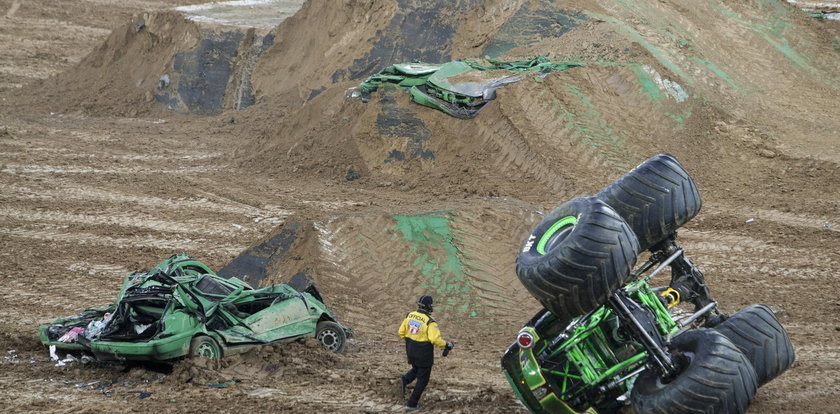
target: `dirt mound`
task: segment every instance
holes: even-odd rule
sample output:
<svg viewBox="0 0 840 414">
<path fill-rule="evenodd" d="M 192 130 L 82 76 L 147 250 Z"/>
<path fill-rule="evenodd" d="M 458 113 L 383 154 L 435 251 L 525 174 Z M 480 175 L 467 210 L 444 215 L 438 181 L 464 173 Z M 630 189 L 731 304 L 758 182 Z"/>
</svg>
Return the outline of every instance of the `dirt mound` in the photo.
<svg viewBox="0 0 840 414">
<path fill-rule="evenodd" d="M 507 308 L 520 307 L 536 310 L 537 304 L 519 283 L 514 271 L 513 257 L 505 253 L 517 250 L 539 213 L 533 205 L 504 199 L 445 205 L 431 211 L 407 212 L 403 215 L 375 214 L 339 216 L 304 222 L 290 220 L 278 233 L 234 259 L 220 273 L 242 277 L 254 283 L 286 283 L 295 274 L 303 273 L 316 284 L 329 305 L 340 317 L 352 315 L 355 326 L 365 331 L 387 330 L 391 320 L 405 314 L 404 303 L 411 303 L 422 294 L 431 294 L 437 299 L 436 312 L 441 318 L 458 319 L 465 325 L 487 325 L 489 321 L 509 318 Z M 384 320 L 379 317 L 368 317 L 373 312 L 394 317 Z M 483 242 L 487 239 L 493 240 L 492 246 Z"/>
<path fill-rule="evenodd" d="M 798 123 L 780 121 L 795 116 L 790 108 L 815 106 L 807 112 L 818 119 L 810 126 L 831 130 L 830 102 L 838 96 L 832 63 L 831 26 L 815 26 L 791 7 L 761 8 L 765 14 L 735 6 L 705 5 L 702 12 L 683 13 L 679 5 L 654 7 L 642 2 L 602 8 L 580 3 L 576 12 L 556 5 L 525 3 L 503 10 L 465 6 L 461 11 L 475 19 L 459 25 L 453 35 L 457 46 L 471 39 L 484 46 L 457 50 L 462 53 L 481 53 L 493 48 L 511 57 L 544 54 L 557 58 L 582 61 L 587 65 L 540 78 L 529 77 L 499 90 L 498 97 L 474 120 L 457 120 L 410 103 L 404 90 L 381 88 L 367 105 L 345 97 L 347 88 L 357 86 L 350 81 L 330 84 L 325 77 L 334 68 L 348 67 L 347 61 L 329 59 L 304 70 L 313 75 L 294 83 L 310 85 L 290 93 L 302 100 L 313 87 L 303 107 L 284 106 L 280 128 L 263 129 L 254 150 L 243 149 L 236 156 L 244 166 L 279 176 L 305 173 L 340 181 L 361 178 L 362 182 L 424 193 L 469 196 L 507 195 L 533 201 L 532 194 L 550 191 L 558 202 L 606 184 L 611 174 L 619 174 L 657 152 L 670 152 L 689 163 L 716 166 L 736 164 L 742 146 L 756 156 L 756 162 L 782 155 L 815 157 L 836 163 L 839 153 L 813 150 L 822 146 L 810 138 L 789 142 L 787 136 L 803 136 Z M 373 20 L 355 28 L 381 28 L 380 42 L 356 45 L 355 54 L 368 57 L 389 51 L 406 61 L 405 48 L 394 48 L 382 39 L 396 39 L 389 25 Z M 314 44 L 304 54 L 296 52 L 281 40 L 260 59 L 260 68 L 297 64 L 280 60 L 279 56 L 310 56 L 318 50 Z M 299 19 L 310 19 L 318 2 L 311 2 L 277 30 L 294 31 Z M 547 36 L 515 35 L 515 28 L 542 29 L 548 20 L 553 22 Z M 719 169 L 733 178 L 753 175 L 755 168 Z M 369 11 L 359 3 L 349 2 L 347 16 Z M 729 29 L 713 32 L 691 30 L 711 23 Z M 273 88 L 261 88 L 268 102 L 272 93 L 287 87 L 281 81 Z M 262 123 L 266 118 L 245 113 L 242 122 Z M 361 32 L 347 32 L 354 44 L 366 36 Z M 785 94 L 791 87 L 798 91 L 796 98 Z M 333 83 L 356 75 L 333 78 Z"/>
<path fill-rule="evenodd" d="M 178 13 L 164 12 L 146 14 L 133 17 L 112 32 L 108 39 L 89 54 L 74 68 L 55 77 L 36 83 L 33 88 L 39 99 L 47 98 L 45 105 L 49 111 L 65 113 L 116 114 L 134 116 L 161 108 L 155 101 L 155 93 L 163 76 L 171 66 L 173 57 L 181 50 L 194 47 L 202 38 L 196 25 L 186 20 Z"/>
</svg>

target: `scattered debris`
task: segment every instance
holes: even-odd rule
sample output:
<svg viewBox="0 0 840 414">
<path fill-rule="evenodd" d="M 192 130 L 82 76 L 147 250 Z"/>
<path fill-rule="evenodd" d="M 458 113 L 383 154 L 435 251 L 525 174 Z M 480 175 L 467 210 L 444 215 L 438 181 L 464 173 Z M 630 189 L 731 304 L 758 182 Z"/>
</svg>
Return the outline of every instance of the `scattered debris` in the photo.
<svg viewBox="0 0 840 414">
<path fill-rule="evenodd" d="M 84 333 L 86 329 L 79 327 L 74 327 L 57 340 L 60 342 L 69 343 L 74 342 L 79 335 Z"/>
<path fill-rule="evenodd" d="M 680 103 L 688 99 L 689 95 L 682 86 L 671 80 L 664 78 L 653 68 L 647 65 L 643 65 L 642 69 L 650 75 L 656 85 L 663 91 L 677 102 Z"/>
<path fill-rule="evenodd" d="M 89 339 L 94 337 L 98 335 L 111 319 L 114 314 L 106 312 L 103 316 L 103 318 L 98 320 L 93 320 L 88 324 L 86 329 L 84 329 L 84 336 Z M 67 341 L 63 341 L 59 340 L 62 342 L 69 342 Z M 77 328 L 73 328 L 72 330 Z"/>
<path fill-rule="evenodd" d="M 230 381 L 219 383 L 205 384 L 210 388 L 226 388 L 233 385 L 237 384 L 240 380 L 236 379 Z"/>
<path fill-rule="evenodd" d="M 357 98 L 361 96 L 361 92 L 359 91 L 357 87 L 351 87 L 346 90 L 345 94 L 345 98 Z"/>
<path fill-rule="evenodd" d="M 347 170 L 347 172 L 345 178 L 348 181 L 352 181 L 360 178 L 359 174 L 354 170 L 351 168 Z"/>
<path fill-rule="evenodd" d="M 270 388 L 258 388 L 248 393 L 248 395 L 252 396 L 261 397 L 269 397 L 275 394 L 285 395 L 286 394 L 276 389 Z"/>
<path fill-rule="evenodd" d="M 168 74 L 165 74 L 160 77 L 158 85 L 158 89 L 162 90 L 167 88 L 170 84 L 170 78 Z"/>
<path fill-rule="evenodd" d="M 77 358 L 70 354 L 67 354 L 65 358 L 66 359 L 59 360 L 55 365 L 55 367 L 60 367 L 65 366 L 70 363 L 76 362 L 80 362 Z"/>
<path fill-rule="evenodd" d="M 135 32 L 139 32 L 145 28 L 145 21 L 140 21 L 135 27 Z"/>
</svg>

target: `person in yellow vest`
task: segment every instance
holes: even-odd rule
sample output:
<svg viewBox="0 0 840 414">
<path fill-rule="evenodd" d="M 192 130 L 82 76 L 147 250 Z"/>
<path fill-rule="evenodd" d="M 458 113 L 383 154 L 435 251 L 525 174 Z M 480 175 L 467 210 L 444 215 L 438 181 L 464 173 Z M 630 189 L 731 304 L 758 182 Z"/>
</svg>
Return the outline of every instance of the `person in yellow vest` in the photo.
<svg viewBox="0 0 840 414">
<path fill-rule="evenodd" d="M 428 383 L 434 361 L 434 346 L 444 348 L 443 357 L 454 347 L 453 343 L 442 339 L 437 323 L 431 316 L 433 309 L 433 298 L 428 295 L 422 295 L 417 302 L 418 307 L 417 311 L 408 313 L 400 326 L 398 333 L 400 337 L 405 340 L 408 363 L 411 365 L 411 369 L 399 378 L 400 393 L 404 396 L 406 386 L 416 380 L 417 382 L 412 393 L 407 402 L 406 411 L 419 410 L 419 400 Z"/>
</svg>

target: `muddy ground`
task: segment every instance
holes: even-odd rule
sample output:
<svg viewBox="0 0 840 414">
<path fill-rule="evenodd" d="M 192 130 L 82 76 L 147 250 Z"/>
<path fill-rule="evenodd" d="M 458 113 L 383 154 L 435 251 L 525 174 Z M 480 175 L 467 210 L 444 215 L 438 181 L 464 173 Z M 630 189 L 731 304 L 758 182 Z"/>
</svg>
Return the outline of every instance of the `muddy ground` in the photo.
<svg viewBox="0 0 840 414">
<path fill-rule="evenodd" d="M 462 1 L 462 14 L 439 21 L 442 33 L 453 20 L 460 25 L 440 47 L 392 48 L 394 58 L 482 56 L 500 50 L 509 58 L 539 54 L 588 63 L 584 67 L 510 85 L 474 120 L 462 121 L 410 103 L 401 91 L 382 90 L 367 104 L 344 96 L 368 70 L 355 57 L 372 55 L 391 32 L 413 21 L 399 13 L 417 4 L 406 1 L 346 1 L 334 7 L 312 0 L 274 31 L 278 39 L 251 68 L 255 105 L 244 107 L 227 99 L 217 111 L 167 110 L 156 84 L 175 53 L 193 46 L 206 30 L 163 9 L 200 2 L 0 0 L 0 285 L 5 290 L 0 302 L 0 401 L 9 412 L 181 411 L 384 412 L 401 410 L 404 402 L 393 394 L 393 382 L 407 367 L 395 329 L 418 295 L 431 292 L 439 304 L 436 316 L 445 337 L 458 343 L 450 358 L 439 359 L 422 403 L 429 412 L 524 412 L 500 371 L 498 359 L 521 326 L 540 307 L 517 281 L 514 271 L 515 250 L 543 213 L 573 196 L 591 194 L 654 153 L 673 152 L 693 175 L 704 199 L 703 211 L 678 233 L 690 258 L 702 269 L 721 308 L 728 313 L 755 302 L 769 304 L 789 332 L 798 357 L 792 369 L 759 390 L 749 413 L 833 413 L 840 410 L 840 301 L 837 297 L 840 235 L 840 116 L 840 22 L 815 21 L 784 2 L 574 1 L 561 5 L 528 1 Z M 126 272 L 150 267 L 173 253 L 185 251 L 216 269 L 285 230 L 295 234 L 290 245 L 273 252 L 262 283 L 281 282 L 304 270 L 319 284 L 328 304 L 356 333 L 344 355 L 327 354 L 312 342 L 264 349 L 219 361 L 180 361 L 174 367 L 71 362 L 59 368 L 36 338 L 38 324 L 113 300 Z M 659 77 L 680 82 L 690 94 L 681 102 L 652 83 Z M 534 22 L 529 16 L 554 16 L 551 35 L 516 28 Z M 148 31 L 133 30 L 143 20 Z"/>
</svg>

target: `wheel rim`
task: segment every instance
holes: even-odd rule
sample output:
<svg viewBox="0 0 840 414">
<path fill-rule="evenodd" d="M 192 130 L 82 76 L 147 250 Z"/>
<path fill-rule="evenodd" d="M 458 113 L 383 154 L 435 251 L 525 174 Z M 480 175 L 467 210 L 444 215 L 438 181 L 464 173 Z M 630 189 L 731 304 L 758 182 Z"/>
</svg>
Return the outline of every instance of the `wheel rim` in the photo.
<svg viewBox="0 0 840 414">
<path fill-rule="evenodd" d="M 674 361 L 678 366 L 678 371 L 673 378 L 668 379 L 663 382 L 663 378 L 657 376 L 654 386 L 655 390 L 660 390 L 666 387 L 686 370 L 695 358 L 695 353 L 690 351 L 686 351 L 678 355 L 674 355 Z"/>
<path fill-rule="evenodd" d="M 331 329 L 323 329 L 318 335 L 318 340 L 324 347 L 333 352 L 335 352 L 339 348 L 340 344 L 339 335 L 335 330 Z"/>
<path fill-rule="evenodd" d="M 546 251 L 550 250 L 567 237 L 576 224 L 577 220 L 576 216 L 567 216 L 554 223 L 543 235 L 538 242 L 536 249 L 540 255 L 545 255 Z"/>
<path fill-rule="evenodd" d="M 197 349 L 197 354 L 199 357 L 210 358 L 218 358 L 216 347 L 212 343 L 206 342 L 202 342 Z"/>
</svg>

